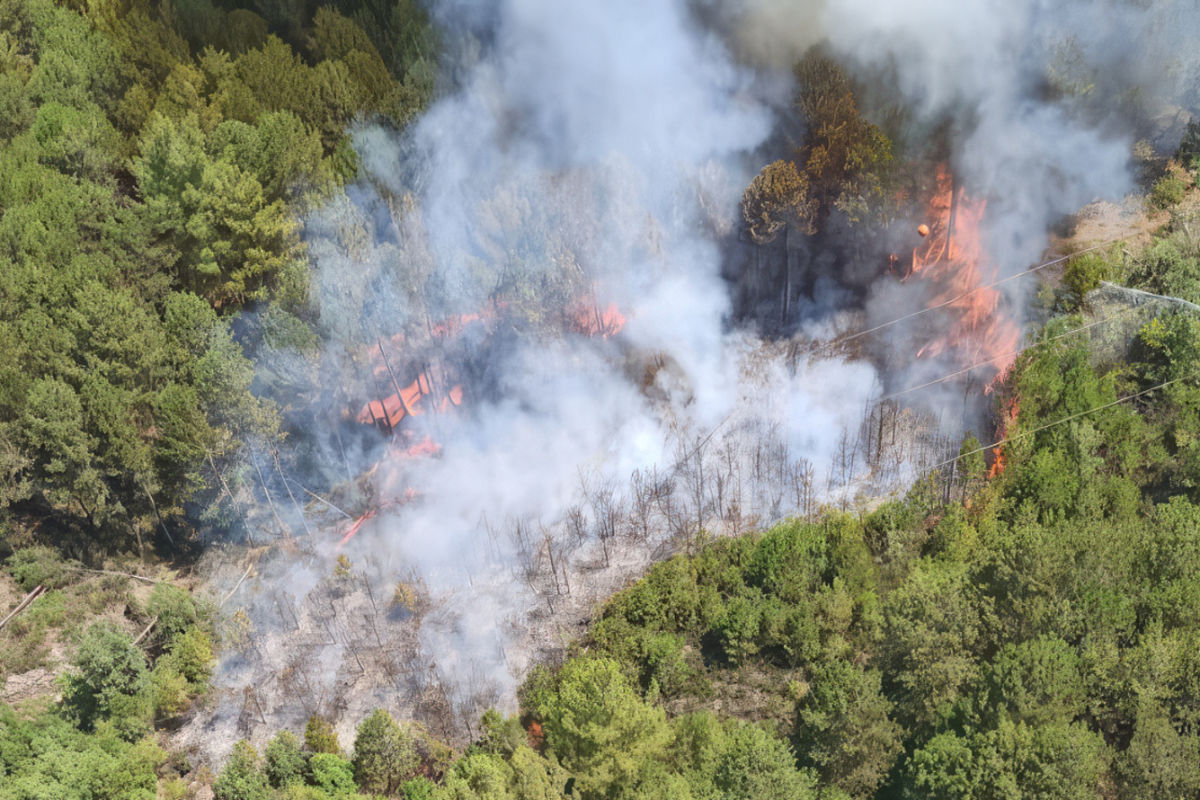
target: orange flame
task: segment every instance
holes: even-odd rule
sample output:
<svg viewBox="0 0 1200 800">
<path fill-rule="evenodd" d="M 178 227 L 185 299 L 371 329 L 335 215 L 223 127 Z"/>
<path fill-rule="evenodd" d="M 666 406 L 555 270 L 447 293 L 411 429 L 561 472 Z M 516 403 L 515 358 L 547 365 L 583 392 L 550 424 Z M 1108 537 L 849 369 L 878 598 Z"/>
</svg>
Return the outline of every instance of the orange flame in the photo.
<svg viewBox="0 0 1200 800">
<path fill-rule="evenodd" d="M 351 522 L 338 545 L 339 549 L 351 540 L 380 507 L 407 503 L 417 497 L 416 491 L 406 485 L 411 474 L 403 465 L 408 461 L 435 456 L 441 452 L 441 445 L 429 435 L 416 442 L 413 430 L 399 427 L 406 419 L 424 414 L 430 408 L 439 415 L 463 405 L 464 391 L 461 384 L 448 385 L 444 370 L 436 362 L 420 372 L 412 383 L 381 399 L 367 402 L 355 416 L 356 422 L 383 427 L 392 437 L 383 457 L 368 471 L 367 476 L 379 470 L 379 496 L 385 498 L 382 503 Z M 564 311 L 561 318 L 565 331 L 606 339 L 619 333 L 627 321 L 614 303 L 602 309 L 593 297 L 587 295 L 575 305 Z M 479 313 L 459 315 L 429 325 L 429 333 L 435 340 L 459 336 L 468 326 L 492 323 L 503 304 L 493 304 Z M 397 361 L 387 357 L 382 339 L 369 349 L 372 372 L 378 381 L 392 381 L 395 387 Z M 402 353 L 406 337 L 400 333 L 386 339 L 389 352 Z"/>
<path fill-rule="evenodd" d="M 419 416 L 425 413 L 423 398 L 432 394 L 434 389 L 428 373 L 422 371 L 410 385 L 378 401 L 371 401 L 363 406 L 356 418 L 360 424 L 374 424 L 378 421 L 386 421 L 389 428 L 395 429 L 406 416 Z M 463 387 L 456 384 L 433 402 L 433 407 L 436 413 L 445 413 L 463 404 Z"/>
<path fill-rule="evenodd" d="M 579 305 L 569 316 L 567 322 L 568 328 L 573 332 L 589 336 L 597 336 L 606 339 L 619 333 L 626 323 L 626 319 L 620 312 L 615 303 L 610 303 L 606 308 L 602 309 L 593 301 L 587 301 Z"/>
<path fill-rule="evenodd" d="M 936 288 L 929 302 L 930 307 L 943 307 L 954 319 L 949 331 L 921 346 L 918 357 L 954 352 L 965 366 L 991 362 L 998 374 L 1003 373 L 1011 363 L 1020 339 L 1019 326 L 1000 308 L 1001 293 L 989 285 L 997 279 L 997 267 L 988 259 L 983 247 L 980 229 L 987 201 L 973 199 L 960 187 L 956 192 L 951 172 L 942 164 L 936 176 L 936 191 L 928 207 L 927 236 L 913 252 L 911 275 L 930 282 Z"/>
<path fill-rule="evenodd" d="M 1006 403 L 1006 413 L 1002 416 L 998 432 L 998 441 L 1002 441 L 1007 438 L 1009 431 L 1015 423 L 1019 412 L 1019 403 L 1015 396 Z M 994 449 L 994 460 L 988 472 L 988 478 L 992 479 L 1002 474 L 1006 466 L 1006 455 L 1004 445 L 1000 444 Z"/>
</svg>

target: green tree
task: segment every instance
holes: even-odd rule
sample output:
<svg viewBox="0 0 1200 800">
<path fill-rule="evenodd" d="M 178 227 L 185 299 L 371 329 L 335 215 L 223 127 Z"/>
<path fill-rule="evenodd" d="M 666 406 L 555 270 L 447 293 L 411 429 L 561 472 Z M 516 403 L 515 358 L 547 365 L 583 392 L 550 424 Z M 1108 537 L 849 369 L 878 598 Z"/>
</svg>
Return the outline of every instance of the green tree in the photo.
<svg viewBox="0 0 1200 800">
<path fill-rule="evenodd" d="M 1151 702 L 1144 702 L 1138 712 L 1135 729 L 1127 747 L 1117 758 L 1116 769 L 1120 777 L 1120 796 L 1124 798 L 1177 797 L 1194 796 L 1200 789 L 1200 745 L 1194 735 L 1181 734 L 1163 711 Z"/>
<path fill-rule="evenodd" d="M 1102 738 L 1078 724 L 1031 727 L 1003 719 L 997 728 L 976 734 L 965 740 L 954 734 L 940 734 L 914 754 L 907 768 L 908 782 L 907 796 L 925 798 L 959 798 L 965 800 L 982 800 L 1000 797 L 1050 797 L 1081 800 L 1097 796 L 1106 772 L 1108 756 Z"/>
<path fill-rule="evenodd" d="M 807 133 L 796 155 L 820 215 L 827 216 L 835 209 L 845 213 L 852 222 L 857 222 L 869 213 L 878 211 L 883 195 L 885 171 L 892 159 L 891 143 L 882 130 L 861 116 L 850 79 L 838 64 L 817 49 L 812 49 L 795 65 L 794 73 L 798 87 L 795 105 L 808 121 Z"/>
<path fill-rule="evenodd" d="M 268 744 L 264 752 L 266 774 L 272 786 L 279 788 L 297 782 L 303 782 L 307 763 L 300 749 L 300 743 L 296 736 L 289 731 L 284 730 L 276 734 Z"/>
<path fill-rule="evenodd" d="M 209 610 L 200 608 L 190 593 L 169 583 L 157 583 L 152 591 L 146 605 L 147 613 L 156 618 L 155 630 L 159 633 L 164 643 L 169 646 L 178 636 L 197 625 L 206 626 Z"/>
<path fill-rule="evenodd" d="M 769 244 L 775 240 L 780 232 L 786 229 L 795 229 L 807 234 L 815 233 L 815 220 L 818 202 L 810 196 L 807 174 L 801 174 L 793 161 L 779 160 L 767 165 L 754 178 L 745 191 L 741 203 L 743 218 L 754 241 L 761 245 Z"/>
<path fill-rule="evenodd" d="M 622 673 L 618 664 L 610 659 L 574 659 L 565 664 L 557 677 L 556 685 L 535 711 L 543 722 L 547 744 L 567 770 L 577 776 L 577 790 L 586 798 L 605 796 L 612 786 L 634 786 L 645 763 L 660 759 L 671 737 L 663 711 L 648 704 L 638 696 Z"/>
<path fill-rule="evenodd" d="M 341 749 L 337 734 L 331 723 L 324 718 L 314 714 L 309 717 L 306 724 L 304 735 L 304 742 L 307 749 L 313 753 L 326 753 L 340 755 Z"/>
<path fill-rule="evenodd" d="M 270 796 L 270 788 L 267 777 L 262 773 L 259 755 L 249 742 L 242 740 L 237 743 L 213 786 L 214 800 L 267 800 Z"/>
<path fill-rule="evenodd" d="M 881 692 L 881 677 L 878 671 L 862 669 L 840 659 L 815 667 L 811 675 L 809 689 L 797 704 L 796 741 L 800 762 L 815 768 L 823 781 L 837 786 L 854 797 L 872 797 L 900 754 L 902 729 L 888 717 L 891 705 Z"/>
<path fill-rule="evenodd" d="M 964 565 L 922 561 L 912 572 L 903 584 L 884 599 L 884 672 L 890 685 L 887 691 L 896 702 L 899 719 L 919 730 L 947 717 L 965 692 L 978 678 L 979 668 L 973 653 L 983 632 L 969 575 Z"/>
<path fill-rule="evenodd" d="M 1086 693 L 1078 656 L 1068 644 L 1058 637 L 1045 636 L 1017 644 L 1007 643 L 985 670 L 986 699 L 979 703 L 984 714 L 1008 713 L 1013 718 L 1035 726 L 1059 722 L 1070 722 L 1084 711 Z"/>
<path fill-rule="evenodd" d="M 815 782 L 811 776 L 797 770 L 792 754 L 784 742 L 755 725 L 736 725 L 727 734 L 722 751 L 715 761 L 712 776 L 713 786 L 722 800 L 768 800 L 773 797 L 782 800 L 802 800 L 816 796 Z"/>
<path fill-rule="evenodd" d="M 413 775 L 420 763 L 415 737 L 392 718 L 388 712 L 378 708 L 358 725 L 352 760 L 354 777 L 360 787 L 369 792 L 388 794 L 394 793 L 405 779 Z"/>
<path fill-rule="evenodd" d="M 351 763 L 341 756 L 329 753 L 315 753 L 309 760 L 309 768 L 312 784 L 333 797 L 342 797 L 354 794 L 355 790 L 355 782 L 354 769 Z"/>
<path fill-rule="evenodd" d="M 98 720 L 115 717 L 127 719 L 135 729 L 149 711 L 144 692 L 148 688 L 146 659 L 128 635 L 107 621 L 92 624 L 85 632 L 72 661 L 78 671 L 62 677 L 63 700 L 66 711 L 85 731 L 91 729 Z"/>
</svg>

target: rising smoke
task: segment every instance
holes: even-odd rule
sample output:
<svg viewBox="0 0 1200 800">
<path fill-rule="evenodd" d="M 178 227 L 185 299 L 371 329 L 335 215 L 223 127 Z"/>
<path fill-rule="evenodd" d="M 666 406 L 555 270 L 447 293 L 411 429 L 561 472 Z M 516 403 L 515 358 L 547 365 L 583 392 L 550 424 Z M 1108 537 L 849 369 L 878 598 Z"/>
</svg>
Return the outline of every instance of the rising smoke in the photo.
<svg viewBox="0 0 1200 800">
<path fill-rule="evenodd" d="M 437 608 L 420 626 L 421 666 L 464 698 L 479 686 L 491 687 L 490 700 L 511 707 L 515 685 L 538 650 L 529 644 L 528 617 L 560 578 L 530 577 L 530 564 L 559 550 L 579 580 L 614 518 L 631 570 L 705 526 L 720 531 L 761 524 L 873 486 L 846 480 L 847 443 L 891 372 L 911 378 L 945 371 L 944 363 L 913 370 L 904 337 L 877 362 L 795 357 L 785 343 L 763 343 L 732 321 L 720 245 L 738 234 L 740 193 L 766 159 L 762 151 L 791 92 L 787 67 L 810 46 L 822 41 L 862 78 L 896 93 L 891 102 L 913 109 L 913 125 L 948 118 L 955 129 L 954 170 L 990 203 L 984 236 L 1000 275 L 1019 272 L 1042 255 L 1049 224 L 1094 198 L 1119 196 L 1128 190 L 1131 129 L 1115 124 L 1095 97 L 1124 98 L 1139 80 L 1196 85 L 1186 68 L 1134 71 L 1154 34 L 1176 37 L 1199 16 L 1180 3 L 1141 8 L 1114 0 L 1105 6 L 1004 0 L 840 0 L 716 2 L 507 0 L 491 4 L 446 0 L 433 7 L 449 48 L 446 94 L 402 135 L 367 125 L 354 133 L 365 179 L 308 222 L 316 301 L 327 346 L 320 371 L 334 402 L 348 409 L 357 398 L 335 390 L 361 382 L 362 351 L 402 330 L 413 344 L 437 320 L 481 312 L 498 292 L 506 296 L 503 331 L 477 343 L 474 395 L 453 419 L 426 415 L 419 431 L 439 441 L 440 455 L 416 460 L 329 444 L 329 471 L 363 472 L 378 461 L 371 479 L 381 511 L 343 551 L 383 596 L 402 578 L 422 586 Z M 923 288 L 881 281 L 860 310 L 810 303 L 806 332 L 815 337 L 884 320 L 926 301 Z M 614 302 L 628 321 L 616 339 L 564 334 L 547 320 L 582 297 L 600 308 Z M 300 597 L 328 571 L 328 561 L 288 563 L 261 570 Z M 651 518 L 663 534 L 635 545 L 639 484 L 649 474 L 660 484 Z M 262 677 L 241 659 L 219 681 L 230 687 Z M 1094 89 L 1065 93 L 1047 82 L 1055 70 Z M 371 701 L 389 705 L 391 688 L 375 686 Z M 894 477 L 918 467 L 900 452 Z M 341 680 L 331 663 L 314 680 Z M 1009 298 L 1013 310 L 1024 302 L 1019 288 Z"/>
</svg>

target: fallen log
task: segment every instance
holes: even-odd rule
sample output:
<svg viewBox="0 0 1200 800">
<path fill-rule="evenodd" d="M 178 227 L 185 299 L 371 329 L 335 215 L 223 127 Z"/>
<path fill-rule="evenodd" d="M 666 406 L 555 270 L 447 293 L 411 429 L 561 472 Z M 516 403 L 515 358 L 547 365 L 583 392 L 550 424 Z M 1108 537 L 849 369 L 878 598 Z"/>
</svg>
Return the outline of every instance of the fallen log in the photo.
<svg viewBox="0 0 1200 800">
<path fill-rule="evenodd" d="M 159 617 L 155 615 L 134 641 L 133 644 L 137 645 L 146 637 L 157 622 Z"/>
<path fill-rule="evenodd" d="M 45 592 L 45 587 L 42 585 L 38 585 L 18 604 L 16 608 L 5 617 L 0 623 L 1 630 L 7 623 L 30 605 L 35 600 Z"/>
</svg>

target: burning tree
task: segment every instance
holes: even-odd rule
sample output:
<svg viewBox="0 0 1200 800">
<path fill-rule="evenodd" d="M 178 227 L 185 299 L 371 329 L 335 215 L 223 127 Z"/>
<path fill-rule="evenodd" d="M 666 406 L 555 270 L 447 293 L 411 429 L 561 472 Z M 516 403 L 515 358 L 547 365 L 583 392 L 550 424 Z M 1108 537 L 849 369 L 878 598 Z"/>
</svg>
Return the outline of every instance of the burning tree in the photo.
<svg viewBox="0 0 1200 800">
<path fill-rule="evenodd" d="M 1004 371 L 1012 362 L 1020 340 L 1020 329 L 1002 307 L 1002 295 L 994 286 L 999 268 L 988 257 L 982 240 L 981 227 L 987 202 L 971 197 L 962 186 L 957 186 L 949 169 L 943 164 L 938 167 L 935 192 L 928 206 L 928 232 L 921 245 L 913 250 L 910 278 L 916 277 L 934 286 L 928 304 L 932 308 L 943 307 L 953 320 L 948 330 L 925 343 L 918 352 L 918 357 L 953 352 L 965 366 L 990 362 L 997 373 Z"/>
</svg>

